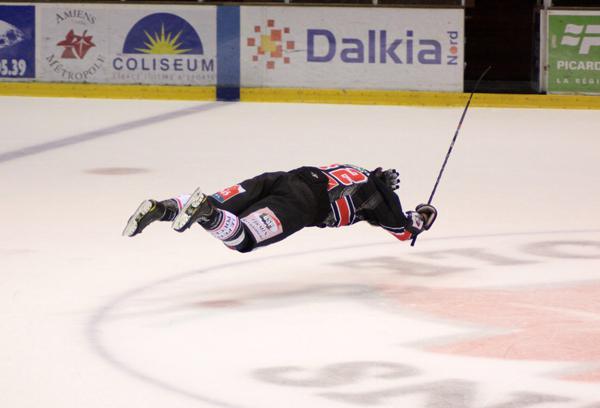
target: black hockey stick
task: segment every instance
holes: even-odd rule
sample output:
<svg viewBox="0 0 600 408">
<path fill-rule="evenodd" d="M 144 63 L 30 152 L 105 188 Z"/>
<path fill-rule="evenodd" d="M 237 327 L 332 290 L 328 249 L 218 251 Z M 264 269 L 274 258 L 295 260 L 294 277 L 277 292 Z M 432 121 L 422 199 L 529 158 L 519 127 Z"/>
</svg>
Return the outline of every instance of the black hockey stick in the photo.
<svg viewBox="0 0 600 408">
<path fill-rule="evenodd" d="M 469 97 L 459 122 L 453 138 L 439 173 L 433 189 L 430 196 L 427 204 L 431 204 L 439 183 L 456 141 L 462 124 L 465 117 L 470 104 L 471 100 L 479 85 L 481 81 L 486 74 L 491 68 L 491 66 L 488 66 L 478 79 Z M 415 245 L 418 235 L 412 239 L 411 246 Z"/>
</svg>

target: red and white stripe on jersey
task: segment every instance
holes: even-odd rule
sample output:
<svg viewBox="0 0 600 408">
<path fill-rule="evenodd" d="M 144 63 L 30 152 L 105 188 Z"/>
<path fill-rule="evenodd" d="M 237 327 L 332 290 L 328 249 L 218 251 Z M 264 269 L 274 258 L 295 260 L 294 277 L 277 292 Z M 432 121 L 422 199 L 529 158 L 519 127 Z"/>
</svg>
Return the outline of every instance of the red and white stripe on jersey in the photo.
<svg viewBox="0 0 600 408">
<path fill-rule="evenodd" d="M 412 235 L 409 231 L 406 231 L 404 227 L 389 227 L 382 225 L 380 226 L 383 228 L 391 234 L 396 238 L 402 241 L 405 241 L 411 239 Z"/>
<path fill-rule="evenodd" d="M 328 180 L 328 191 L 330 191 L 339 185 L 339 183 L 332 177 L 327 173 L 326 172 L 322 172 L 327 176 Z"/>
<path fill-rule="evenodd" d="M 338 227 L 345 226 L 353 224 L 356 220 L 356 211 L 354 205 L 350 196 L 346 196 L 337 200 L 331 204 L 335 221 L 335 226 Z"/>
</svg>

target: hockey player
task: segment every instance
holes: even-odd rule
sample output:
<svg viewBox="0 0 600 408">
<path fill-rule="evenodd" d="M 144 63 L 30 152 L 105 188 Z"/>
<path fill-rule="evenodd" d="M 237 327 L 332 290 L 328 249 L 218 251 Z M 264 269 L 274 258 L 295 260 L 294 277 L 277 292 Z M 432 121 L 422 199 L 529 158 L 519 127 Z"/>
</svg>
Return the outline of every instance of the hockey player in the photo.
<svg viewBox="0 0 600 408">
<path fill-rule="evenodd" d="M 123 232 L 124 236 L 135 236 L 153 221 L 171 221 L 173 229 L 181 233 L 197 223 L 228 247 L 241 252 L 246 252 L 280 241 L 305 227 L 341 227 L 364 221 L 383 228 L 400 240 L 408 240 L 431 227 L 437 216 L 437 210 L 431 205 L 421 204 L 413 211 L 403 212 L 399 198 L 393 191 L 399 187 L 398 171 L 392 169 L 383 171 L 381 167 L 371 171 L 357 166 L 336 164 L 323 167 L 302 167 L 286 172 L 275 172 L 265 173 L 208 196 L 198 189 L 193 194 L 160 201 L 150 199 L 143 201 L 130 218 Z"/>
</svg>

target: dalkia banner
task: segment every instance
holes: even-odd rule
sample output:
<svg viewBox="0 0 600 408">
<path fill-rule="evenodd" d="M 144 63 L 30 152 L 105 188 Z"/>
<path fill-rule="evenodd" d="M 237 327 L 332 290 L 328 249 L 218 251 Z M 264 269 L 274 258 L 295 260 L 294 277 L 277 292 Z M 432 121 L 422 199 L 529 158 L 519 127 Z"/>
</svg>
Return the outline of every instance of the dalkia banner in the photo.
<svg viewBox="0 0 600 408">
<path fill-rule="evenodd" d="M 548 76 L 547 87 L 549 93 L 575 93 L 600 94 L 600 11 L 589 12 L 577 11 L 551 11 L 548 17 Z"/>
<path fill-rule="evenodd" d="M 463 65 L 464 11 L 460 9 L 389 9 L 314 7 L 242 7 L 241 18 L 241 70 L 242 86 L 253 87 L 295 87 L 463 91 Z"/>
</svg>

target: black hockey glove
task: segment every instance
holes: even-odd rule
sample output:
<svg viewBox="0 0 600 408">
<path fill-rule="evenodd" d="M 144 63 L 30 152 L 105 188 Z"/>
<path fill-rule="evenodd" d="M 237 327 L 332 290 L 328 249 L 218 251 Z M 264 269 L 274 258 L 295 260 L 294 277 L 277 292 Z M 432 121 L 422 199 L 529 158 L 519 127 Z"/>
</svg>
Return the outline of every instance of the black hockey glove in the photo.
<svg viewBox="0 0 600 408">
<path fill-rule="evenodd" d="M 420 204 L 416 207 L 415 211 L 421 215 L 424 219 L 424 223 L 423 228 L 425 230 L 429 230 L 433 224 L 437 217 L 437 212 L 436 208 L 429 204 Z"/>
<path fill-rule="evenodd" d="M 395 169 L 389 169 L 382 172 L 383 176 L 386 183 L 392 190 L 395 190 L 399 188 L 400 180 L 398 171 Z"/>
<path fill-rule="evenodd" d="M 399 174 L 396 169 L 389 169 L 384 171 L 380 166 L 372 172 L 383 182 L 383 183 L 389 187 L 392 191 L 398 189 L 400 183 Z"/>
<path fill-rule="evenodd" d="M 408 219 L 409 223 L 405 228 L 405 230 L 411 233 L 412 237 L 414 237 L 418 235 L 422 232 L 430 229 L 437 216 L 437 210 L 432 205 L 426 204 L 421 204 L 417 206 L 415 211 L 409 211 L 406 215 Z"/>
<path fill-rule="evenodd" d="M 411 238 L 416 236 L 423 232 L 425 223 L 424 217 L 416 211 L 409 211 L 405 214 L 408 220 L 408 224 L 405 228 L 406 231 L 410 232 Z"/>
</svg>

